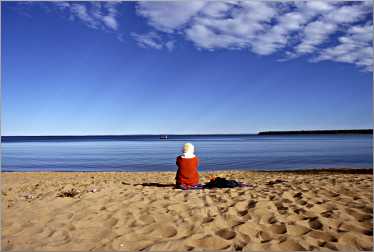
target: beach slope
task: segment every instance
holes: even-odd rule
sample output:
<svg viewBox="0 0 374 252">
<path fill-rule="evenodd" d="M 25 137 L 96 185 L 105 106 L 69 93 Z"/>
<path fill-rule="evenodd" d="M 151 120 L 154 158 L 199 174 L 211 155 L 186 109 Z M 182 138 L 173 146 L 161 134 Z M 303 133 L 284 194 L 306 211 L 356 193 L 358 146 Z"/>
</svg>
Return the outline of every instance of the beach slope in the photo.
<svg viewBox="0 0 374 252">
<path fill-rule="evenodd" d="M 207 182 L 210 175 L 217 175 L 247 183 L 249 187 L 229 189 L 219 189 L 184 191 L 173 188 L 175 173 L 168 172 L 138 173 L 115 172 L 69 173 L 48 172 L 42 173 L 1 173 L 2 209 L 2 250 L 36 250 L 40 251 L 137 250 L 164 251 L 211 250 L 268 250 L 272 251 L 285 250 L 372 250 L 373 236 L 372 172 L 360 174 L 352 172 L 256 172 L 226 171 L 228 172 L 201 173 L 201 182 Z"/>
</svg>

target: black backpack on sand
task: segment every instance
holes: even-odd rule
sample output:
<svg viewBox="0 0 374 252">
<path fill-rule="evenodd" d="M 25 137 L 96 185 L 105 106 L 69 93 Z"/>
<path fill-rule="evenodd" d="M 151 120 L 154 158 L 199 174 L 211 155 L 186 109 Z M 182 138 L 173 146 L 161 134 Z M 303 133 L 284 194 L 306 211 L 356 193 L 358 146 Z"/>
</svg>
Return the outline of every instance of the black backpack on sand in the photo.
<svg viewBox="0 0 374 252">
<path fill-rule="evenodd" d="M 213 180 L 210 181 L 204 185 L 204 188 L 227 188 L 242 187 L 242 183 L 238 182 L 234 180 L 228 180 L 224 178 L 218 177 Z"/>
</svg>

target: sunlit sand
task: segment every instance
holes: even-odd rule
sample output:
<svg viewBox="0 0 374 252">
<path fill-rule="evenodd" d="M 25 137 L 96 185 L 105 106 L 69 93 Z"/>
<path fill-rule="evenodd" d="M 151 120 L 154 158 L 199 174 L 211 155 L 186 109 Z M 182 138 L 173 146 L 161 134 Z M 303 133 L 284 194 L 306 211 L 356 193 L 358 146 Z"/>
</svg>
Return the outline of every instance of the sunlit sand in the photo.
<svg viewBox="0 0 374 252">
<path fill-rule="evenodd" d="M 173 188 L 175 174 L 170 172 L 158 173 L 2 173 L 2 180 L 2 248 L 8 250 L 148 250 L 155 251 L 220 250 L 372 250 L 372 174 L 333 173 L 329 172 L 315 173 L 229 172 L 201 173 L 201 179 L 204 183 L 213 174 L 235 179 L 251 185 L 243 188 L 184 191 Z"/>
</svg>

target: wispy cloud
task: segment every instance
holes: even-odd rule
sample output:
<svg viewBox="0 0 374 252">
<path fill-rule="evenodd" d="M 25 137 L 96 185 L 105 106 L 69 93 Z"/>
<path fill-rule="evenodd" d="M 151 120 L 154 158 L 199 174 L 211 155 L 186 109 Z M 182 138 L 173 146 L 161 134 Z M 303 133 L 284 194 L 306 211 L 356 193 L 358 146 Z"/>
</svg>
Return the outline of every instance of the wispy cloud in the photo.
<svg viewBox="0 0 374 252">
<path fill-rule="evenodd" d="M 160 31 L 171 32 L 177 28 L 179 28 L 189 21 L 205 4 L 203 1 L 167 2 L 153 2 L 139 2 L 137 6 L 137 13 L 142 16 L 146 17 L 149 23 Z"/>
<path fill-rule="evenodd" d="M 334 23 L 327 23 L 320 20 L 318 20 L 308 24 L 304 29 L 304 30 L 302 34 L 303 37 L 301 41 L 296 47 L 296 52 L 297 54 L 301 54 L 310 53 L 316 50 L 318 45 L 319 45 L 328 39 L 329 36 L 337 30 L 337 25 Z"/>
<path fill-rule="evenodd" d="M 246 50 L 258 55 L 266 55 L 277 54 L 280 62 L 303 56 L 309 56 L 309 62 L 317 62 L 325 60 L 354 64 L 365 71 L 372 71 L 373 58 L 372 49 L 372 1 L 354 1 L 350 2 L 334 1 L 303 1 L 285 2 L 259 1 L 229 1 L 136 2 L 136 13 L 148 23 L 150 29 L 146 32 L 135 32 L 127 31 L 140 47 L 147 48 L 173 50 L 178 40 L 183 39 L 191 42 L 196 48 L 204 50 L 227 49 Z M 119 26 L 120 2 L 56 2 L 52 4 L 42 4 L 49 8 L 65 14 L 69 19 L 81 22 L 88 27 L 116 33 L 119 40 L 123 41 L 126 29 L 121 30 Z"/>
<path fill-rule="evenodd" d="M 197 47 L 206 49 L 223 48 L 243 48 L 248 46 L 249 42 L 255 38 L 257 33 L 266 30 L 266 25 L 265 20 L 271 20 L 276 14 L 276 10 L 269 7 L 266 3 L 260 2 L 251 2 L 243 2 L 240 7 L 232 2 L 222 3 L 224 2 L 211 2 L 205 5 L 203 10 L 200 15 L 196 15 L 192 21 L 189 27 L 184 30 L 187 39 L 192 41 Z M 211 13 L 217 13 L 218 4 L 220 9 L 220 15 L 211 15 Z"/>
<path fill-rule="evenodd" d="M 131 33 L 131 35 L 135 40 L 140 47 L 147 48 L 152 48 L 160 50 L 165 48 L 169 50 L 170 51 L 174 49 L 174 41 L 164 41 L 164 40 L 160 35 L 155 32 L 150 32 L 148 33 L 141 34 L 135 33 Z"/>
<path fill-rule="evenodd" d="M 315 61 L 330 60 L 339 62 L 352 63 L 357 65 L 363 67 L 364 70 L 371 71 L 373 62 L 372 38 L 373 24 L 366 24 L 368 25 L 358 26 L 360 25 L 350 27 L 346 34 L 338 39 L 339 43 L 335 46 L 322 49 L 319 53 L 318 57 L 315 58 Z"/>
<path fill-rule="evenodd" d="M 55 9 L 59 11 L 67 12 L 71 20 L 79 20 L 84 24 L 91 28 L 98 29 L 113 31 L 117 31 L 119 27 L 117 17 L 119 13 L 117 9 L 119 2 L 90 2 L 86 3 L 74 2 L 55 2 L 54 5 Z"/>
<path fill-rule="evenodd" d="M 331 9 L 326 14 L 326 12 L 318 18 L 318 20 L 311 22 L 307 25 L 305 27 L 302 34 L 303 38 L 300 44 L 297 46 L 296 51 L 299 54 L 310 53 L 316 50 L 318 45 L 324 42 L 328 39 L 330 35 L 334 34 L 339 28 L 341 29 L 348 24 L 356 22 L 363 18 L 368 14 L 369 10 L 365 4 L 360 3 L 355 5 L 342 6 L 334 5 L 330 4 Z"/>
<path fill-rule="evenodd" d="M 372 1 L 352 2 L 300 1 L 282 3 L 258 1 L 233 1 L 205 2 L 195 1 L 178 3 L 174 2 L 143 2 L 138 4 L 137 13 L 146 18 L 151 26 L 160 32 L 178 36 L 182 35 L 186 39 L 190 41 L 197 47 L 201 49 L 213 50 L 218 48 L 251 50 L 254 54 L 267 55 L 277 53 L 284 54 L 283 59 L 290 59 L 304 55 L 309 55 L 312 62 L 324 60 L 329 60 L 354 64 L 367 71 L 371 71 L 372 65 Z M 367 29 L 371 29 L 364 41 L 360 40 Z"/>
</svg>

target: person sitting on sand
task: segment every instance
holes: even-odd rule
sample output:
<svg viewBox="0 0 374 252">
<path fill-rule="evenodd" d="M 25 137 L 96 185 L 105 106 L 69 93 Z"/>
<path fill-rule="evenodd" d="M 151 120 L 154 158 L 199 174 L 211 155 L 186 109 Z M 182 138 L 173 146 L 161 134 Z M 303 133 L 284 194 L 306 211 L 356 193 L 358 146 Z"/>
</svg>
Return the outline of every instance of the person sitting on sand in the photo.
<svg viewBox="0 0 374 252">
<path fill-rule="evenodd" d="M 190 143 L 186 143 L 183 147 L 183 151 L 182 155 L 178 156 L 176 159 L 176 164 L 178 168 L 176 175 L 176 184 L 177 188 L 184 189 L 188 189 L 192 188 L 199 187 L 199 179 L 198 168 L 199 160 L 194 154 L 194 146 Z"/>
</svg>

